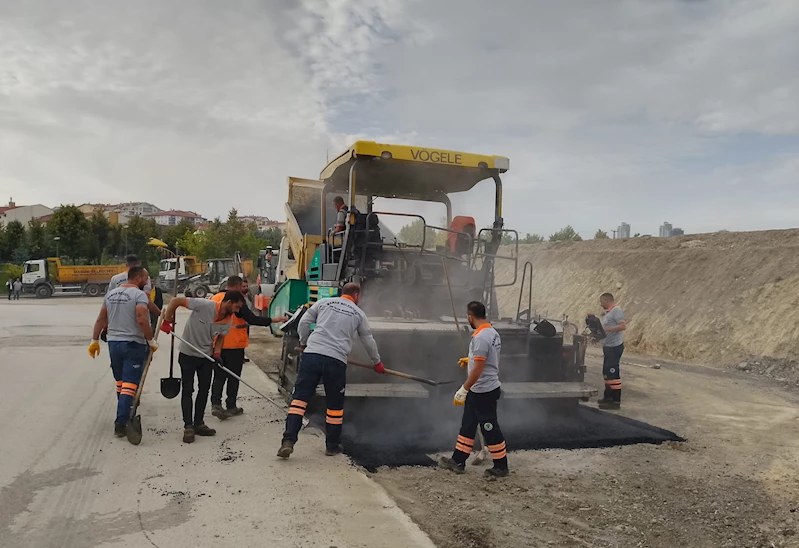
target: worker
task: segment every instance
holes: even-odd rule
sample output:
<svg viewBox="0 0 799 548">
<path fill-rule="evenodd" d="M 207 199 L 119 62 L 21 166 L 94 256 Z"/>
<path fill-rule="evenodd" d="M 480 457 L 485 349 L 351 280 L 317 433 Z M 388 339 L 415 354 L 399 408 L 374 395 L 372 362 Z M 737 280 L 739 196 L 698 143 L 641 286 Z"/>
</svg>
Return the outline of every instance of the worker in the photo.
<svg viewBox="0 0 799 548">
<path fill-rule="evenodd" d="M 13 286 L 14 296 L 14 300 L 19 300 L 23 285 L 19 277 L 14 282 Z"/>
<path fill-rule="evenodd" d="M 160 330 L 171 334 L 177 308 L 181 306 L 192 311 L 184 327 L 183 339 L 201 351 L 199 352 L 181 342 L 178 359 L 181 369 L 182 386 L 181 403 L 184 425 L 183 443 L 193 443 L 196 436 L 213 436 L 217 432 L 205 424 L 204 415 L 211 385 L 213 365 L 205 356 L 212 356 L 221 365 L 221 353 L 224 337 L 230 330 L 232 317 L 240 310 L 244 302 L 243 296 L 238 291 L 226 291 L 221 301 L 217 302 L 206 299 L 179 297 L 174 297 L 169 304 Z M 196 400 L 192 400 L 196 375 L 198 387 Z"/>
<path fill-rule="evenodd" d="M 447 236 L 448 247 L 453 256 L 459 257 L 468 256 L 471 252 L 473 243 L 476 233 L 476 224 L 473 217 L 463 216 L 455 216 L 452 221 L 449 228 L 454 232 L 449 232 Z"/>
<path fill-rule="evenodd" d="M 623 311 L 615 303 L 614 296 L 610 293 L 605 293 L 600 296 L 600 304 L 604 311 L 602 319 L 602 324 L 606 337 L 602 339 L 603 351 L 603 375 L 605 386 L 603 399 L 598 400 L 599 409 L 620 410 L 622 384 L 620 376 L 620 361 L 624 350 L 623 339 L 623 332 L 627 328 Z"/>
<path fill-rule="evenodd" d="M 342 452 L 341 440 L 347 359 L 352 347 L 352 339 L 357 332 L 373 364 L 374 371 L 381 374 L 386 372 L 381 361 L 376 343 L 371 333 L 367 318 L 358 306 L 360 295 L 360 285 L 348 282 L 342 289 L 341 297 L 320 300 L 313 304 L 301 318 L 298 328 L 300 346 L 303 350 L 300 359 L 299 369 L 286 421 L 286 426 L 278 456 L 287 459 L 292 454 L 307 406 L 321 380 L 324 384 L 327 408 L 326 417 L 326 455 L 333 456 Z M 315 329 L 311 334 L 311 325 L 315 323 Z"/>
<path fill-rule="evenodd" d="M 14 283 L 13 279 L 9 278 L 6 283 L 6 288 L 8 292 L 8 300 L 12 300 Z"/>
<path fill-rule="evenodd" d="M 264 318 L 256 316 L 247 305 L 245 293 L 243 289 L 244 282 L 241 277 L 235 275 L 228 277 L 226 290 L 211 297 L 211 301 L 221 303 L 228 291 L 240 292 L 245 300 L 240 309 L 233 317 L 230 331 L 224 338 L 220 357 L 223 365 L 237 375 L 241 377 L 245 356 L 245 348 L 249 345 L 248 326 L 253 325 L 267 327 L 273 322 L 284 322 L 286 317 Z M 212 415 L 221 420 L 225 420 L 230 417 L 243 414 L 243 409 L 237 406 L 237 396 L 240 382 L 218 367 L 213 371 L 213 379 L 211 395 Z M 222 408 L 222 392 L 227 382 L 227 389 L 226 408 Z"/>
<path fill-rule="evenodd" d="M 114 433 L 120 438 L 126 435 L 125 426 L 129 419 L 134 397 L 139 384 L 148 353 L 148 349 L 155 352 L 159 346 L 154 340 L 147 312 L 148 298 L 142 289 L 149 278 L 148 272 L 142 266 L 135 266 L 128 270 L 126 283 L 110 291 L 105 295 L 103 305 L 94 325 L 92 340 L 88 350 L 91 357 L 95 358 L 100 352 L 99 338 L 102 331 L 107 329 L 107 337 L 113 375 L 116 382 L 116 391 L 118 399 Z"/>
<path fill-rule="evenodd" d="M 499 334 L 492 326 L 487 319 L 486 309 L 483 303 L 472 301 L 467 306 L 467 320 L 474 331 L 470 342 L 468 358 L 459 359 L 460 367 L 468 367 L 468 376 L 466 381 L 456 393 L 453 401 L 456 406 L 464 406 L 460 432 L 452 457 L 442 457 L 440 461 L 441 467 L 460 474 L 465 472 L 465 464 L 473 449 L 476 430 L 480 428 L 493 460 L 493 467 L 484 471 L 487 477 L 504 477 L 509 474 L 506 452 L 506 443 L 497 420 L 497 404 L 500 397 L 499 361 L 501 350 L 501 339 Z"/>
<path fill-rule="evenodd" d="M 155 303 L 155 293 L 154 293 L 151 279 L 148 277 L 147 282 L 143 288 L 143 291 L 147 294 L 149 299 L 148 310 L 149 310 L 152 323 L 152 316 L 155 316 L 157 320 L 161 313 L 160 308 Z M 108 289 L 109 291 L 118 287 L 125 283 L 127 278 L 127 271 L 113 276 L 109 283 Z M 128 270 L 133 267 L 142 266 L 142 263 L 136 255 L 128 255 L 126 258 L 126 265 Z"/>
<path fill-rule="evenodd" d="M 348 209 L 343 198 L 340 196 L 336 196 L 333 202 L 337 212 L 336 217 L 336 223 L 334 233 L 340 233 L 344 232 L 347 219 Z"/>
</svg>

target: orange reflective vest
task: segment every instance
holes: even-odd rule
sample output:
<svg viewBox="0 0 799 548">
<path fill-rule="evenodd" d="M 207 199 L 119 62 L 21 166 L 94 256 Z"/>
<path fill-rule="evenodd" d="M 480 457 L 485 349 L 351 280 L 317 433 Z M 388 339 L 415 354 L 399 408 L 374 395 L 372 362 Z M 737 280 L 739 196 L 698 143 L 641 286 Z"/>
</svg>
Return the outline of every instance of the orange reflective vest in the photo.
<svg viewBox="0 0 799 548">
<path fill-rule="evenodd" d="M 249 339 L 247 331 L 248 324 L 244 319 L 240 318 L 234 314 L 232 317 L 231 327 L 228 333 L 224 338 L 223 349 L 241 349 L 246 348 L 249 344 Z M 212 301 L 217 302 L 217 308 L 224 298 L 226 292 L 220 292 L 211 297 Z"/>
</svg>

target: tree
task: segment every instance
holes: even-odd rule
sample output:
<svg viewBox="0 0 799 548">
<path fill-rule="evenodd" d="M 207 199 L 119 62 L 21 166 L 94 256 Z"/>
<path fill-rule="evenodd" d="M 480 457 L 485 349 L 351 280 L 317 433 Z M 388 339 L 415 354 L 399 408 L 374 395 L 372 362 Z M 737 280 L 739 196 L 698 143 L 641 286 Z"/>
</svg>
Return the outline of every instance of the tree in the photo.
<svg viewBox="0 0 799 548">
<path fill-rule="evenodd" d="M 24 245 L 25 229 L 21 222 L 15 220 L 8 223 L 5 229 L 6 235 L 6 248 L 9 255 L 14 256 L 18 249 Z M 26 257 L 21 261 L 14 260 L 14 262 L 23 262 L 28 259 Z"/>
<path fill-rule="evenodd" d="M 59 251 L 64 255 L 72 258 L 73 262 L 83 257 L 83 253 L 85 246 L 89 230 L 89 224 L 84 215 L 76 206 L 72 205 L 63 206 L 56 210 L 47 225 L 47 230 L 50 234 L 52 238 L 59 237 Z"/>
<path fill-rule="evenodd" d="M 127 226 L 123 230 L 123 238 L 127 254 L 133 254 L 137 255 L 146 268 L 149 263 L 149 259 L 153 259 L 157 261 L 159 258 L 156 250 L 146 244 L 150 239 L 159 235 L 158 226 L 154 219 L 149 219 L 139 216 L 135 216 L 129 222 Z"/>
<path fill-rule="evenodd" d="M 397 235 L 398 239 L 404 243 L 411 245 L 420 246 L 424 237 L 424 244 L 426 249 L 431 249 L 438 245 L 445 245 L 447 240 L 447 232 L 430 228 L 425 229 L 425 223 L 422 219 L 418 219 L 401 228 Z M 446 220 L 442 218 L 441 225 L 446 227 Z"/>
<path fill-rule="evenodd" d="M 26 246 L 29 251 L 29 259 L 42 259 L 49 256 L 51 248 L 48 241 L 46 229 L 38 219 L 34 219 L 29 222 L 29 226 L 26 232 Z"/>
<path fill-rule="evenodd" d="M 188 233 L 192 233 L 196 230 L 196 226 L 190 221 L 184 219 L 176 225 L 166 227 L 163 231 L 161 238 L 169 247 L 172 251 L 176 251 L 176 246 L 179 239 L 183 237 Z"/>
<path fill-rule="evenodd" d="M 530 244 L 540 243 L 544 241 L 544 238 L 538 234 L 534 233 L 526 233 L 525 239 L 522 239 L 521 243 Z"/>
<path fill-rule="evenodd" d="M 111 224 L 102 212 L 96 211 L 89 221 L 89 227 L 86 248 L 87 257 L 94 261 L 97 264 L 101 264 L 104 255 L 109 252 L 109 244 L 111 243 L 112 231 Z"/>
<path fill-rule="evenodd" d="M 271 246 L 275 249 L 279 248 L 281 240 L 284 234 L 282 230 L 276 227 L 271 227 L 266 230 L 260 230 L 255 233 L 256 237 L 264 242 L 263 247 Z"/>
<path fill-rule="evenodd" d="M 607 239 L 609 238 L 608 233 L 600 229 L 599 228 L 595 234 L 594 239 Z"/>
<path fill-rule="evenodd" d="M 549 241 L 553 242 L 556 241 L 583 241 L 579 234 L 575 231 L 571 225 L 567 225 L 567 226 L 556 232 L 549 237 Z"/>
</svg>

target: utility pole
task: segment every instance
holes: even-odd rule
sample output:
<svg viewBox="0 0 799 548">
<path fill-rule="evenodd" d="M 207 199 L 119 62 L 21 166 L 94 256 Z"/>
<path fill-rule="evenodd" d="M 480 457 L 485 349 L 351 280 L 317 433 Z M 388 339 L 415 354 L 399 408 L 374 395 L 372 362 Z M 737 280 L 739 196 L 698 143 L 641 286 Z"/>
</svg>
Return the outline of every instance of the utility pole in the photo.
<svg viewBox="0 0 799 548">
<path fill-rule="evenodd" d="M 617 230 L 612 230 L 613 235 L 613 239 L 616 239 Z"/>
</svg>

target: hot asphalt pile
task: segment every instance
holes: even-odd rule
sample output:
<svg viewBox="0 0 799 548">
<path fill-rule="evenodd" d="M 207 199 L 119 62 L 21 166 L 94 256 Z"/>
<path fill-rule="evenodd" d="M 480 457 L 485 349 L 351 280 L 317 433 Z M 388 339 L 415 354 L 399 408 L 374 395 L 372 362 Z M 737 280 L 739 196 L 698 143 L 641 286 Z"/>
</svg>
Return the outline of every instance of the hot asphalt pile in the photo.
<svg viewBox="0 0 799 548">
<path fill-rule="evenodd" d="M 343 441 L 345 453 L 357 464 L 373 472 L 382 466 L 432 466 L 436 463 L 427 455 L 452 450 L 459 430 L 459 409 L 443 409 L 426 417 L 417 401 L 396 400 L 365 403 L 351 398 L 346 402 Z M 500 425 L 506 437 L 509 450 L 594 448 L 643 443 L 659 444 L 668 441 L 685 441 L 675 433 L 638 421 L 583 405 L 559 408 L 540 402 L 524 402 L 518 401 L 506 402 L 500 408 Z M 310 417 L 313 425 L 324 427 L 324 404 L 311 406 Z"/>
</svg>

